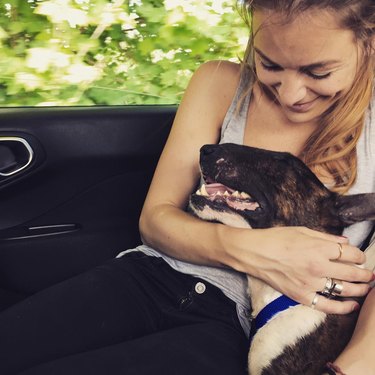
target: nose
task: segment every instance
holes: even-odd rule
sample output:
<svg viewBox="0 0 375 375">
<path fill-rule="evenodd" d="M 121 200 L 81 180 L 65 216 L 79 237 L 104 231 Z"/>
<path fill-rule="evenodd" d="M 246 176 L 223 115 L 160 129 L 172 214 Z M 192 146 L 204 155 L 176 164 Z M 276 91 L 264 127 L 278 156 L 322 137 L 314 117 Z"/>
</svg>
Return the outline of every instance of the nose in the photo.
<svg viewBox="0 0 375 375">
<path fill-rule="evenodd" d="M 218 145 L 212 144 L 208 144 L 201 147 L 200 152 L 202 156 L 207 156 L 214 153 L 218 149 Z"/>
<path fill-rule="evenodd" d="M 303 102 L 303 100 L 306 96 L 307 90 L 303 78 L 299 77 L 299 75 L 292 72 L 284 72 L 284 73 L 279 83 L 275 85 L 275 87 L 278 93 L 280 103 L 287 106 L 291 106 L 300 102 Z"/>
</svg>

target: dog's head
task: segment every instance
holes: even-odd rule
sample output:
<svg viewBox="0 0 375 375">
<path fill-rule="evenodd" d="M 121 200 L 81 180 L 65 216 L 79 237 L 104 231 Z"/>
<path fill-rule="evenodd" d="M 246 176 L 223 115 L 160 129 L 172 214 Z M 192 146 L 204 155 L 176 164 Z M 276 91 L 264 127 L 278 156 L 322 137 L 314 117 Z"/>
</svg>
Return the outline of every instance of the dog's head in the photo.
<svg viewBox="0 0 375 375">
<path fill-rule="evenodd" d="M 200 161 L 201 171 L 205 184 L 195 193 L 190 196 L 189 208 L 194 214 L 203 219 L 240 227 L 264 228 L 275 226 L 305 226 L 309 228 L 337 234 L 341 233 L 343 228 L 355 222 L 366 220 L 375 220 L 375 194 L 362 194 L 346 196 L 341 196 L 328 190 L 304 163 L 299 159 L 288 153 L 271 151 L 228 143 L 219 145 L 206 145 L 201 148 Z"/>
</svg>

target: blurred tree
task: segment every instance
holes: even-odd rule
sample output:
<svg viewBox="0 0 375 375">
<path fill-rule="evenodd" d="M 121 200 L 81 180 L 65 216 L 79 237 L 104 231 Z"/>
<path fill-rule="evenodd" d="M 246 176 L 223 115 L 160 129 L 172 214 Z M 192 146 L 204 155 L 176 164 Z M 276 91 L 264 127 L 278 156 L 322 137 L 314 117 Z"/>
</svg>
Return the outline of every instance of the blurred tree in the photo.
<svg viewBox="0 0 375 375">
<path fill-rule="evenodd" d="M 122 105 L 127 104 L 171 104 L 178 103 L 192 73 L 202 62 L 214 59 L 229 59 L 237 62 L 243 53 L 247 38 L 247 30 L 236 9 L 236 0 L 40 0 L 6 0 L 0 7 L 0 106 Z"/>
</svg>

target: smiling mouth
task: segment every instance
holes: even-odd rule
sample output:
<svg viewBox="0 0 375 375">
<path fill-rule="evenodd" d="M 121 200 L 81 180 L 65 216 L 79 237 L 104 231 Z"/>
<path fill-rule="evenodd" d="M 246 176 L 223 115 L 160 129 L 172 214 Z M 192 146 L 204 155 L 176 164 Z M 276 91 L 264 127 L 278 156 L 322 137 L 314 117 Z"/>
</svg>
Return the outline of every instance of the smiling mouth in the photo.
<svg viewBox="0 0 375 375">
<path fill-rule="evenodd" d="M 319 97 L 319 96 L 314 99 L 303 103 L 297 103 L 293 106 L 301 106 L 310 104 L 316 101 Z"/>
<path fill-rule="evenodd" d="M 321 96 L 319 96 L 314 99 L 308 102 L 303 103 L 295 104 L 291 106 L 287 106 L 288 109 L 294 112 L 306 112 L 311 109 L 311 108 L 316 102 L 320 97 Z"/>
<path fill-rule="evenodd" d="M 195 194 L 199 196 L 202 196 L 209 201 L 218 203 L 225 204 L 233 209 L 240 211 L 249 210 L 254 211 L 260 207 L 259 203 L 254 200 L 250 195 L 245 192 L 240 192 L 236 190 L 230 188 L 222 184 L 218 183 L 210 183 L 208 184 L 204 184 L 197 190 Z"/>
</svg>

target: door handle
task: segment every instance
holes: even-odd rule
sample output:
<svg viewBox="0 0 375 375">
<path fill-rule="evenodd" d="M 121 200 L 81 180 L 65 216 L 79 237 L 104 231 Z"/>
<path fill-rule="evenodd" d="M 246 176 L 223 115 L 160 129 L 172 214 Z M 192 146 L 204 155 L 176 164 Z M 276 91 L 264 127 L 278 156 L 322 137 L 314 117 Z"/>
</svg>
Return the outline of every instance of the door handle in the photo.
<svg viewBox="0 0 375 375">
<path fill-rule="evenodd" d="M 13 175 L 23 170 L 28 167 L 31 163 L 34 156 L 34 152 L 32 148 L 28 142 L 24 138 L 12 136 L 2 137 L 0 135 L 0 176 L 4 177 L 8 177 Z"/>
</svg>

